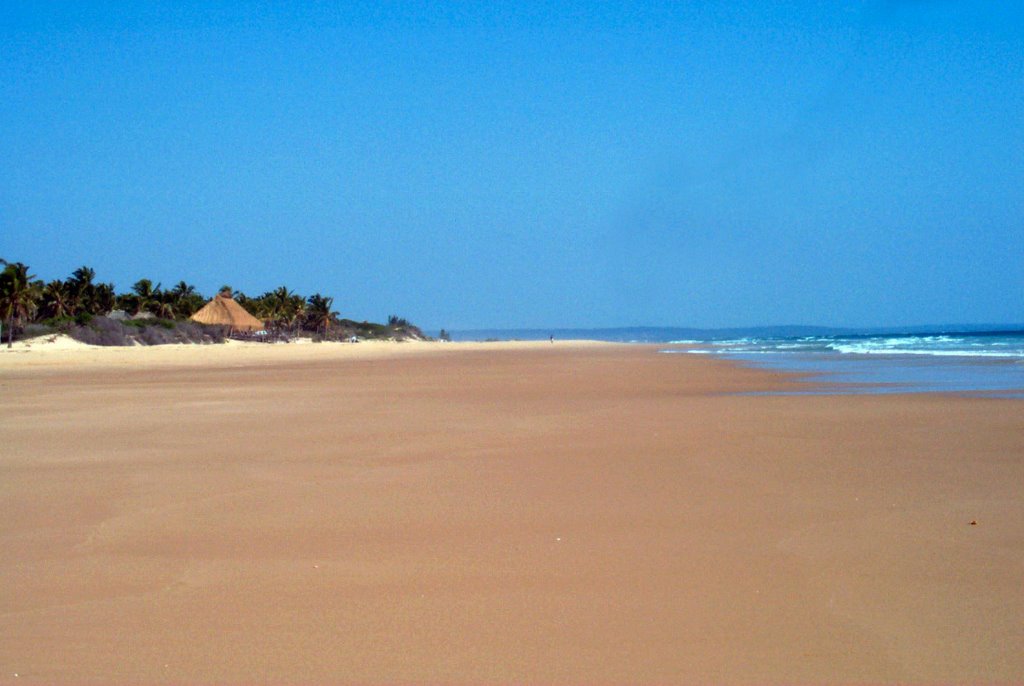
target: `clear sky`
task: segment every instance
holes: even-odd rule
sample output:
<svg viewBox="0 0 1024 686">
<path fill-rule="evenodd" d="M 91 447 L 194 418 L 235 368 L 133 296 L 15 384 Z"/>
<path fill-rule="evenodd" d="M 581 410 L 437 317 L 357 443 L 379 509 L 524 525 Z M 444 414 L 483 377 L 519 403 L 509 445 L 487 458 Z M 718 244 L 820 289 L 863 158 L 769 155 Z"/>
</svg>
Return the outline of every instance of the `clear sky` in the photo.
<svg viewBox="0 0 1024 686">
<path fill-rule="evenodd" d="M 49 2 L 7 0 L 0 5 L 0 257 L 26 262 L 42 278 L 63 278 L 84 262 L 123 291 L 142 276 L 168 284 L 184 278 L 209 294 L 224 283 L 254 295 L 283 284 L 305 294 L 318 290 L 333 296 L 342 316 L 379 320 L 394 313 L 431 328 L 669 325 L 709 327 L 770 324 L 875 325 L 1024 321 L 1024 2 L 913 0 L 893 2 L 577 2 L 439 3 Z"/>
</svg>

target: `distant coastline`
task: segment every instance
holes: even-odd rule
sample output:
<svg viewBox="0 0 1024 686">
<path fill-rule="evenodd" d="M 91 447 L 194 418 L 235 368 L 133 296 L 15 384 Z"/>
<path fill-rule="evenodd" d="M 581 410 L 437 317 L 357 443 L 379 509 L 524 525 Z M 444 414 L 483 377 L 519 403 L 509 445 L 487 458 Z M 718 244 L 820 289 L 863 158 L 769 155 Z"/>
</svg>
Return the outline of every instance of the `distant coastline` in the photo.
<svg viewBox="0 0 1024 686">
<path fill-rule="evenodd" d="M 664 343 L 676 341 L 711 342 L 747 338 L 795 338 L 813 336 L 853 336 L 975 334 L 983 335 L 1024 333 L 1024 323 L 996 323 L 991 324 L 932 324 L 905 326 L 853 327 L 830 327 L 810 325 L 781 325 L 717 328 L 638 326 L 632 327 L 582 328 L 530 328 L 452 329 L 448 331 L 452 339 L 458 341 L 509 340 L 544 340 L 550 338 L 576 340 L 598 340 L 611 342 Z"/>
</svg>

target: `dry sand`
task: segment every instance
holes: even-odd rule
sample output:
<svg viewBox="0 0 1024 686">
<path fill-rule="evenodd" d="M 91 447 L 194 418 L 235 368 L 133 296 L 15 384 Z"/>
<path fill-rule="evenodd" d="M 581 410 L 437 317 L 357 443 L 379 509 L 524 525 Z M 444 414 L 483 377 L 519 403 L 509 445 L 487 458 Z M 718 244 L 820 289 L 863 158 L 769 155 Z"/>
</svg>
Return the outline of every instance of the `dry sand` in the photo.
<svg viewBox="0 0 1024 686">
<path fill-rule="evenodd" d="M 1024 402 L 935 396 L 788 397 L 730 395 L 785 386 L 787 379 L 695 356 L 659 355 L 647 346 L 547 344 L 254 346 L 3 352 L 0 364 L 0 683 L 534 683 L 1024 682 Z"/>
</svg>

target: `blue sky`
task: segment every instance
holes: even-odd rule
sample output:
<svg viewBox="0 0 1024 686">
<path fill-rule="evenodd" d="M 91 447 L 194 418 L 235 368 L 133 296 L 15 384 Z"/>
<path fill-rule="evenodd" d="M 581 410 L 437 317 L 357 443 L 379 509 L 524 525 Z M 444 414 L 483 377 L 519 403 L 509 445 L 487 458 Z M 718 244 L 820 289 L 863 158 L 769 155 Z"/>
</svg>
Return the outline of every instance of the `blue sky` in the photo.
<svg viewBox="0 0 1024 686">
<path fill-rule="evenodd" d="M 1024 3 L 905 0 L 896 2 L 507 3 L 505 9 L 474 3 L 2 3 L 0 18 L 0 257 L 27 262 L 41 278 L 63 278 L 83 262 L 124 290 L 142 276 L 169 284 L 183 278 L 208 293 L 226 282 L 253 295 L 284 284 L 301 292 L 325 291 L 345 317 L 380 320 L 393 312 L 432 328 L 670 325 L 709 327 L 796 323 L 844 326 L 1024 321 Z"/>
</svg>

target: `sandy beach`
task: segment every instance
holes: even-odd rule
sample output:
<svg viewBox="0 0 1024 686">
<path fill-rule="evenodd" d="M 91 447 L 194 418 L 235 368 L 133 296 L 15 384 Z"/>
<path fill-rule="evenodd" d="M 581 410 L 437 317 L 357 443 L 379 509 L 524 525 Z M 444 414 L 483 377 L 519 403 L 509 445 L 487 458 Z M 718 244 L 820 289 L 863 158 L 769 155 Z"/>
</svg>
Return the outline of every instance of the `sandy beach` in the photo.
<svg viewBox="0 0 1024 686">
<path fill-rule="evenodd" d="M 796 380 L 695 355 L 660 355 L 653 346 L 559 343 L 167 346 L 125 349 L 23 349 L 0 355 L 0 683 L 320 684 L 325 683 L 1021 683 L 1024 679 L 1024 401 L 946 396 L 775 396 L 742 394 L 792 387 Z"/>
</svg>

